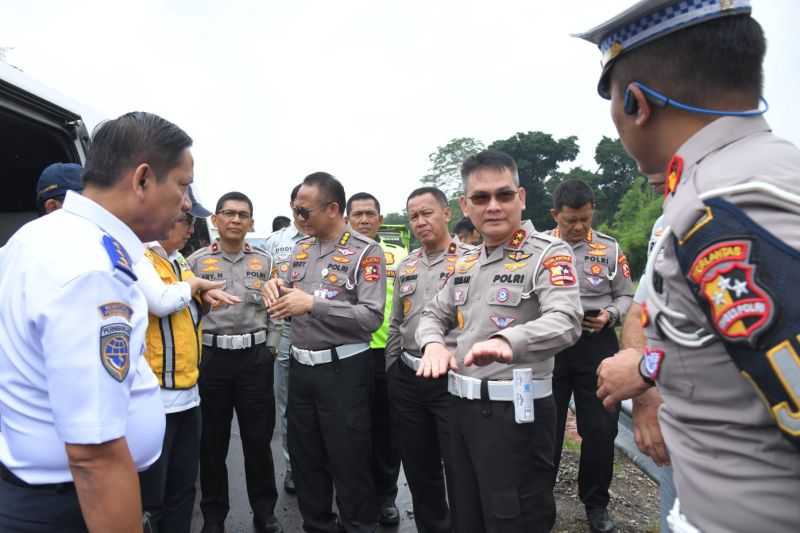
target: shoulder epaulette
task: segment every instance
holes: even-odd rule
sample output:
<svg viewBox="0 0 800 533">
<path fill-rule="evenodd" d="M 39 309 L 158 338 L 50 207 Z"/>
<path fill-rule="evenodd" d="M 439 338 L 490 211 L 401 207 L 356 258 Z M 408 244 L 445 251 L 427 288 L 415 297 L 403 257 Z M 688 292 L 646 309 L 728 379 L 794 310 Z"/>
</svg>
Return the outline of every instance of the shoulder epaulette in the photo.
<svg viewBox="0 0 800 533">
<path fill-rule="evenodd" d="M 105 250 L 109 257 L 112 268 L 115 274 L 119 272 L 131 281 L 137 281 L 137 277 L 134 273 L 131 259 L 128 253 L 124 248 L 121 243 L 106 233 L 102 239 L 102 243 Z"/>
<path fill-rule="evenodd" d="M 598 236 L 604 239 L 606 239 L 612 242 L 617 242 L 617 240 L 613 237 L 609 235 L 593 229 L 592 232 L 593 232 L 593 236 Z"/>
<path fill-rule="evenodd" d="M 530 234 L 529 243 L 533 239 L 537 239 L 544 242 L 548 245 L 560 240 L 559 238 L 549 234 L 549 233 L 537 231 Z"/>
</svg>

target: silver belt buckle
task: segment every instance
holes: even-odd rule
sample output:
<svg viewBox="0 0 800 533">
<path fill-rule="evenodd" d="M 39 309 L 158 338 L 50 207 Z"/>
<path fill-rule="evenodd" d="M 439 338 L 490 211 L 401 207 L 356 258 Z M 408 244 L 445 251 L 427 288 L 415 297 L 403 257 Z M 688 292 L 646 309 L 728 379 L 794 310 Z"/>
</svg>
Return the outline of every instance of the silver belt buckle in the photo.
<svg viewBox="0 0 800 533">
<path fill-rule="evenodd" d="M 231 343 L 231 348 L 235 350 L 239 350 L 244 348 L 243 336 L 239 335 L 235 335 L 237 336 L 232 336 L 230 337 Z"/>
</svg>

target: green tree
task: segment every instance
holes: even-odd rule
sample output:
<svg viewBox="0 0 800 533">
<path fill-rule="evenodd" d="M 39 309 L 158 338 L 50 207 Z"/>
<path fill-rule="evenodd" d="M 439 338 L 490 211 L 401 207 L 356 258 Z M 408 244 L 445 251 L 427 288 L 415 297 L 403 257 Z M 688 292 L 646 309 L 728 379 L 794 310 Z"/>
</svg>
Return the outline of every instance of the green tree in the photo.
<svg viewBox="0 0 800 533">
<path fill-rule="evenodd" d="M 519 170 L 520 183 L 526 190 L 526 207 L 522 217 L 531 220 L 537 229 L 545 229 L 553 226 L 549 211 L 551 204 L 551 196 L 546 187 L 547 178 L 554 175 L 562 162 L 574 160 L 579 152 L 576 135 L 556 140 L 549 134 L 538 131 L 518 133 L 508 139 L 495 141 L 489 148 L 506 152 L 516 160 Z"/>
<path fill-rule="evenodd" d="M 606 231 L 612 235 L 618 240 L 628 259 L 633 273 L 636 278 L 643 273 L 647 258 L 649 236 L 653 224 L 662 211 L 662 197 L 655 192 L 644 177 L 635 178 L 633 183 L 624 194 L 619 202 L 617 211 L 613 219 L 613 224 L 609 227 L 600 227 L 601 231 Z"/>
<path fill-rule="evenodd" d="M 428 173 L 420 180 L 424 185 L 436 187 L 443 191 L 448 198 L 455 198 L 461 189 L 461 180 L 460 169 L 464 159 L 479 152 L 484 149 L 483 143 L 476 139 L 468 137 L 453 138 L 446 145 L 437 147 L 436 151 L 428 155 L 431 165 Z"/>
<path fill-rule="evenodd" d="M 595 174 L 595 179 L 589 183 L 594 189 L 597 199 L 597 207 L 595 211 L 595 218 L 597 225 L 605 223 L 611 224 L 622 198 L 630 189 L 638 175 L 638 168 L 635 162 L 625 151 L 620 139 L 612 139 L 604 136 L 598 144 L 595 151 L 595 160 L 598 165 L 598 170 Z"/>
</svg>

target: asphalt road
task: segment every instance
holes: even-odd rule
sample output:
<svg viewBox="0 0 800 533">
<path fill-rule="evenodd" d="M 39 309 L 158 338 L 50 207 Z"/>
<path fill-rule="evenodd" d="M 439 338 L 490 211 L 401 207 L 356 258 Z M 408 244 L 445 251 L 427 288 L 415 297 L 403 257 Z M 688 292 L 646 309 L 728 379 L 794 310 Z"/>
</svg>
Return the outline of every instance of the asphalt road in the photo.
<svg viewBox="0 0 800 533">
<path fill-rule="evenodd" d="M 225 524 L 226 533 L 253 533 L 252 515 L 246 493 L 242 449 L 238 425 L 234 417 L 228 460 L 230 511 Z M 295 497 L 284 492 L 282 486 L 286 466 L 280 446 L 280 434 L 277 425 L 271 443 L 279 494 L 275 514 L 282 524 L 286 533 L 302 532 L 302 522 Z M 400 526 L 393 528 L 378 528 L 379 532 L 411 533 L 417 531 L 411 514 L 411 498 L 405 479 L 401 472 L 397 502 L 401 517 Z M 192 524 L 192 533 L 200 533 L 203 522 L 199 507 L 200 490 L 198 481 L 198 492 Z"/>
</svg>

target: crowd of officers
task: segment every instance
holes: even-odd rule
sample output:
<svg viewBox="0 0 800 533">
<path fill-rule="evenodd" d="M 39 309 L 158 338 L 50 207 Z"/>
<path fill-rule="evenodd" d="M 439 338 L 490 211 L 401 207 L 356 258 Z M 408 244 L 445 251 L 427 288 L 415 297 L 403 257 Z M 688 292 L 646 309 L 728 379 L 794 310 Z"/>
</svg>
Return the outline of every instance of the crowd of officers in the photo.
<svg viewBox="0 0 800 533">
<path fill-rule="evenodd" d="M 553 231 L 540 231 L 522 217 L 527 198 L 512 157 L 489 149 L 463 160 L 461 208 L 467 219 L 450 235 L 448 198 L 437 188 L 417 188 L 405 200 L 410 230 L 421 246 L 411 251 L 380 239 L 381 207 L 375 195 L 360 192 L 347 198 L 342 183 L 326 171 L 309 174 L 289 194 L 293 218 L 260 248 L 246 242 L 255 217 L 251 200 L 239 191 L 220 196 L 211 218 L 220 238 L 185 258 L 179 251 L 191 237 L 195 217 L 209 215 L 192 197 L 192 141 L 180 128 L 150 113 L 128 113 L 96 130 L 85 168 L 58 164 L 43 173 L 38 200 L 44 216 L 18 231 L 0 251 L 0 532 L 189 531 L 199 465 L 203 533 L 222 532 L 229 505 L 227 458 L 234 411 L 241 432 L 247 491 L 256 532 L 284 531 L 275 514 L 277 487 L 270 443 L 278 413 L 288 465 L 282 486 L 296 496 L 305 532 L 369 532 L 400 521 L 395 501 L 400 464 L 408 478 L 417 529 L 422 532 L 548 532 L 556 521 L 554 493 L 570 397 L 574 398 L 581 449 L 579 492 L 592 531 L 614 531 L 608 508 L 619 400 L 636 397 L 637 444 L 660 463 L 673 462 L 678 496 L 668 518 L 672 531 L 793 531 L 800 521 L 797 509 L 800 372 L 794 340 L 799 307 L 787 297 L 796 286 L 799 150 L 771 134 L 758 108 L 765 43 L 747 2 L 646 0 L 581 37 L 598 44 L 605 55 L 598 93 L 611 100 L 612 117 L 626 149 L 665 196 L 664 217 L 654 226 L 648 266 L 635 299 L 629 264 L 615 239 L 591 228 L 595 197 L 587 183 L 567 179 L 553 191 Z M 694 103 L 690 106 L 651 88 L 648 83 Z M 624 323 L 622 351 L 613 328 Z"/>
</svg>

